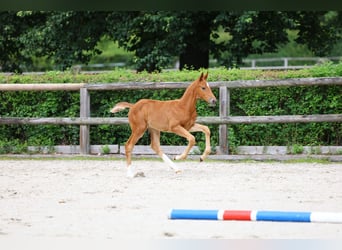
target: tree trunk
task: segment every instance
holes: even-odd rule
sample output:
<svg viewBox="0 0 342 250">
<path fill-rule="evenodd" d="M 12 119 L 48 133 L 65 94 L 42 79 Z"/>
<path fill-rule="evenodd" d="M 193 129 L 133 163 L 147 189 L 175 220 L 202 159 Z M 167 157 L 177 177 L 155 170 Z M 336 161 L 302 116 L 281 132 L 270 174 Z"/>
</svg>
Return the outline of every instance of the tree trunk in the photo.
<svg viewBox="0 0 342 250">
<path fill-rule="evenodd" d="M 194 24 L 193 30 L 193 34 L 189 35 L 187 40 L 188 42 L 184 51 L 180 55 L 180 64 L 179 66 L 180 70 L 184 69 L 185 67 L 190 69 L 194 69 L 196 70 L 202 68 L 209 68 L 209 56 L 210 34 L 211 30 L 210 26 L 211 20 L 212 22 L 210 15 L 208 17 Z"/>
<path fill-rule="evenodd" d="M 197 70 L 201 68 L 208 68 L 209 66 L 209 48 L 204 51 L 197 46 L 191 45 L 193 44 L 188 44 L 184 52 L 180 56 L 180 70 L 185 69 L 183 68 L 193 69 Z"/>
</svg>

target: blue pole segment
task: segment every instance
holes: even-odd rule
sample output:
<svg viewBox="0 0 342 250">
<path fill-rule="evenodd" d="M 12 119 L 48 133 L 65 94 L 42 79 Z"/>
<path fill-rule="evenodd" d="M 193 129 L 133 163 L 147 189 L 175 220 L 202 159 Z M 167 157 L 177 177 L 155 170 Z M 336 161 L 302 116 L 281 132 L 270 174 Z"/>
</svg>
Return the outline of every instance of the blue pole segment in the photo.
<svg viewBox="0 0 342 250">
<path fill-rule="evenodd" d="M 291 212 L 271 211 L 258 211 L 256 215 L 256 221 L 274 221 L 293 222 L 311 222 L 310 216 L 312 212 Z"/>
<path fill-rule="evenodd" d="M 173 209 L 170 211 L 169 218 L 172 219 L 183 219 L 202 220 L 218 220 L 218 211 L 220 210 L 197 210 L 179 209 Z"/>
</svg>

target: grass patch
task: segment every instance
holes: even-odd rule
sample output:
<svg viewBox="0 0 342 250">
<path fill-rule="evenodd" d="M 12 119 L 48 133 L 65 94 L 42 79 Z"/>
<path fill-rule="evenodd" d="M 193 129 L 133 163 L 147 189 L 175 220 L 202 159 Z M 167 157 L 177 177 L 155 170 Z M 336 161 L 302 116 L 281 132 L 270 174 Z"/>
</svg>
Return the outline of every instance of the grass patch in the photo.
<svg viewBox="0 0 342 250">
<path fill-rule="evenodd" d="M 122 161 L 126 161 L 125 157 L 121 155 L 120 156 L 114 155 L 83 155 L 85 156 L 77 155 L 18 155 L 10 155 L 0 155 L 0 161 L 4 161 L 11 160 L 15 161 L 24 160 L 31 161 L 29 160 L 48 161 Z M 335 162 L 330 161 L 329 157 L 323 158 L 314 158 L 309 156 L 302 158 L 296 158 L 284 160 L 280 159 L 255 159 L 251 158 L 227 160 L 228 159 L 206 159 L 204 163 L 221 163 L 223 162 L 243 164 L 250 163 L 248 164 L 259 163 L 282 163 L 286 164 L 305 163 L 331 164 Z M 132 161 L 148 161 L 163 162 L 158 156 L 132 156 Z M 173 162 L 177 163 L 181 163 L 188 162 L 199 164 L 199 158 L 189 158 L 185 160 L 175 161 Z M 193 166 L 196 167 L 196 165 Z"/>
<path fill-rule="evenodd" d="M 91 160 L 96 161 L 120 161 L 125 160 L 124 158 L 115 156 L 107 156 L 109 155 L 104 156 L 86 155 L 87 156 L 69 155 L 0 155 L 0 161 L 5 160 L 32 160 L 51 161 L 55 160 L 70 161 L 76 161 L 74 160 L 81 161 L 87 161 Z"/>
<path fill-rule="evenodd" d="M 284 163 L 294 164 L 292 163 L 315 163 L 326 164 L 333 163 L 327 158 L 314 158 L 309 157 L 305 158 L 295 159 L 285 160 Z"/>
</svg>

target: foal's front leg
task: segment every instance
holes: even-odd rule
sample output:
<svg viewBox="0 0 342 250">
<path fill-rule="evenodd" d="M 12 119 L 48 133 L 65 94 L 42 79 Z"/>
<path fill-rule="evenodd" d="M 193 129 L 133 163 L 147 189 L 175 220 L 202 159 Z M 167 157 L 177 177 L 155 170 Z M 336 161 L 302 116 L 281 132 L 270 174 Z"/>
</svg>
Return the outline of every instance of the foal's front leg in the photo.
<svg viewBox="0 0 342 250">
<path fill-rule="evenodd" d="M 184 151 L 181 155 L 177 155 L 175 158 L 175 160 L 181 160 L 186 159 L 187 156 L 190 151 L 190 150 L 195 144 L 195 138 L 191 133 L 181 126 L 178 126 L 174 128 L 173 127 L 172 132 L 187 139 L 188 141 L 188 145 Z"/>
<path fill-rule="evenodd" d="M 160 147 L 160 131 L 159 131 L 155 129 L 149 128 L 149 130 L 151 138 L 151 147 L 163 160 L 163 161 L 167 163 L 169 167 L 175 171 L 175 173 L 180 173 L 181 171 L 176 165 L 176 164 L 171 161 L 163 152 Z"/>
<path fill-rule="evenodd" d="M 200 156 L 200 161 L 204 161 L 206 157 L 210 154 L 211 150 L 210 139 L 210 130 L 207 126 L 196 123 L 195 123 L 193 127 L 188 131 L 193 132 L 203 132 L 205 135 L 205 140 L 206 146 L 204 151 L 201 157 Z"/>
</svg>

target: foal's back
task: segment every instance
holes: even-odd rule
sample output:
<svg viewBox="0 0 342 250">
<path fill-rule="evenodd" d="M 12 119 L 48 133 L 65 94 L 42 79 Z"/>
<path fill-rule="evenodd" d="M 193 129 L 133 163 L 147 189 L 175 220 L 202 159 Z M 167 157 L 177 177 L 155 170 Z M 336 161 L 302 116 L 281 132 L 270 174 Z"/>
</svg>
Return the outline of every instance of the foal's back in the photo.
<svg viewBox="0 0 342 250">
<path fill-rule="evenodd" d="M 140 123 L 140 127 L 144 122 L 146 124 L 146 128 L 152 128 L 156 129 L 160 131 L 171 131 L 171 128 L 175 126 L 180 125 L 188 130 L 194 125 L 197 116 L 196 109 L 189 110 L 184 108 L 181 104 L 179 99 L 173 100 L 164 101 L 147 99 L 141 99 L 131 107 L 128 116 L 131 125 L 138 123 Z"/>
</svg>

